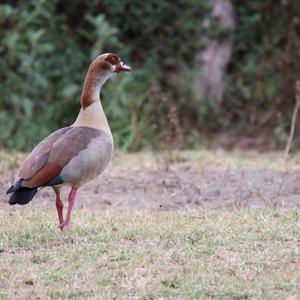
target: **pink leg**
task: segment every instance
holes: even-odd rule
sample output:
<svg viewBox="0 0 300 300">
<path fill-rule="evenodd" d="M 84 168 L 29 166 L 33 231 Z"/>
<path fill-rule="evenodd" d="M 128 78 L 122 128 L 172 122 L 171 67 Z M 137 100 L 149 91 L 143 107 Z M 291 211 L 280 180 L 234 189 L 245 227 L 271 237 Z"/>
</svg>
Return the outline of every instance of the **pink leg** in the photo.
<svg viewBox="0 0 300 300">
<path fill-rule="evenodd" d="M 54 189 L 54 190 L 56 194 L 56 206 L 59 222 L 59 226 L 60 226 L 64 223 L 63 216 L 63 204 L 60 198 L 60 190 L 58 189 Z"/>
<path fill-rule="evenodd" d="M 77 188 L 76 187 L 72 187 L 71 191 L 68 198 L 68 205 L 66 218 L 64 222 L 59 226 L 61 230 L 68 230 L 70 225 L 70 220 L 72 209 L 74 204 L 75 198 L 77 192 Z"/>
</svg>

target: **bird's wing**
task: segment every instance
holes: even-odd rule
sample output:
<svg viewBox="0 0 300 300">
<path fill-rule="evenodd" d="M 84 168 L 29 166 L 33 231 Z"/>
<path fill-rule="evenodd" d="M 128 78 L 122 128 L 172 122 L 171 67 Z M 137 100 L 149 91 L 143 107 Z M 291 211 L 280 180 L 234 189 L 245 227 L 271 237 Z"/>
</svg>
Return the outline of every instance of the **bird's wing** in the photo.
<svg viewBox="0 0 300 300">
<path fill-rule="evenodd" d="M 57 131 L 52 134 L 35 147 L 24 163 L 20 171 L 19 175 L 22 180 L 22 186 L 31 188 L 45 185 L 59 175 L 63 168 L 68 164 L 71 159 L 77 155 L 80 151 L 84 150 L 92 139 L 100 134 L 99 130 L 85 127 L 68 127 Z"/>
<path fill-rule="evenodd" d="M 71 127 L 67 127 L 58 130 L 54 132 L 47 137 L 36 146 L 29 155 L 24 162 L 19 173 L 19 177 L 21 178 L 23 183 L 22 186 L 26 186 L 30 187 L 30 181 L 35 177 L 38 182 L 42 181 L 49 176 L 53 175 L 57 172 L 59 172 L 59 166 L 56 164 L 46 166 L 48 161 L 49 155 L 52 149 L 54 144 L 64 136 L 67 132 L 71 130 Z M 40 171 L 43 169 L 43 172 Z"/>
</svg>

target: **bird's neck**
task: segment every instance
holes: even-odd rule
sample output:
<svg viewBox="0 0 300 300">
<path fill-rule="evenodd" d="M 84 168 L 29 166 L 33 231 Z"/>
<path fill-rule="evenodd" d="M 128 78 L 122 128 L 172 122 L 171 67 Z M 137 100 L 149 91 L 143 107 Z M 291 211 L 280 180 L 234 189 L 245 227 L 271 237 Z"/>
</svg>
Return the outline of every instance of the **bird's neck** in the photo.
<svg viewBox="0 0 300 300">
<path fill-rule="evenodd" d="M 89 76 L 88 74 L 84 84 L 84 86 L 81 98 L 81 109 L 76 120 L 72 126 L 77 127 L 81 126 L 93 128 L 102 130 L 111 136 L 112 136 L 111 132 L 105 113 L 104 113 L 100 99 L 100 93 L 102 86 L 108 78 L 108 77 L 104 75 L 96 77 Z"/>
</svg>

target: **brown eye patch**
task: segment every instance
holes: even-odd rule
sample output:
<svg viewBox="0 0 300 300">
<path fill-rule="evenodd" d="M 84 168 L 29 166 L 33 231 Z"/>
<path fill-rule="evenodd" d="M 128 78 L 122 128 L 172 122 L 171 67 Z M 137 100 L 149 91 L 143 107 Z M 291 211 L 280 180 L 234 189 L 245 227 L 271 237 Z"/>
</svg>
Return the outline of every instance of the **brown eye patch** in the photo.
<svg viewBox="0 0 300 300">
<path fill-rule="evenodd" d="M 119 59 L 115 54 L 111 54 L 105 59 L 108 61 L 113 65 L 116 65 L 118 63 Z"/>
</svg>

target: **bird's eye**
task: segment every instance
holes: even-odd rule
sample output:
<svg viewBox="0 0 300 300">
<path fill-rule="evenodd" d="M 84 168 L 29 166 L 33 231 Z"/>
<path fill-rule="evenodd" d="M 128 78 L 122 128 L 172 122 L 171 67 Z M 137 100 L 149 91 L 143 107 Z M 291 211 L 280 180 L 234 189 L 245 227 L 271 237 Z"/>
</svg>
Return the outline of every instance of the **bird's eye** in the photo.
<svg viewBox="0 0 300 300">
<path fill-rule="evenodd" d="M 110 59 L 110 60 L 112 64 L 117 64 L 118 60 L 117 56 L 113 55 L 112 55 Z"/>
</svg>

